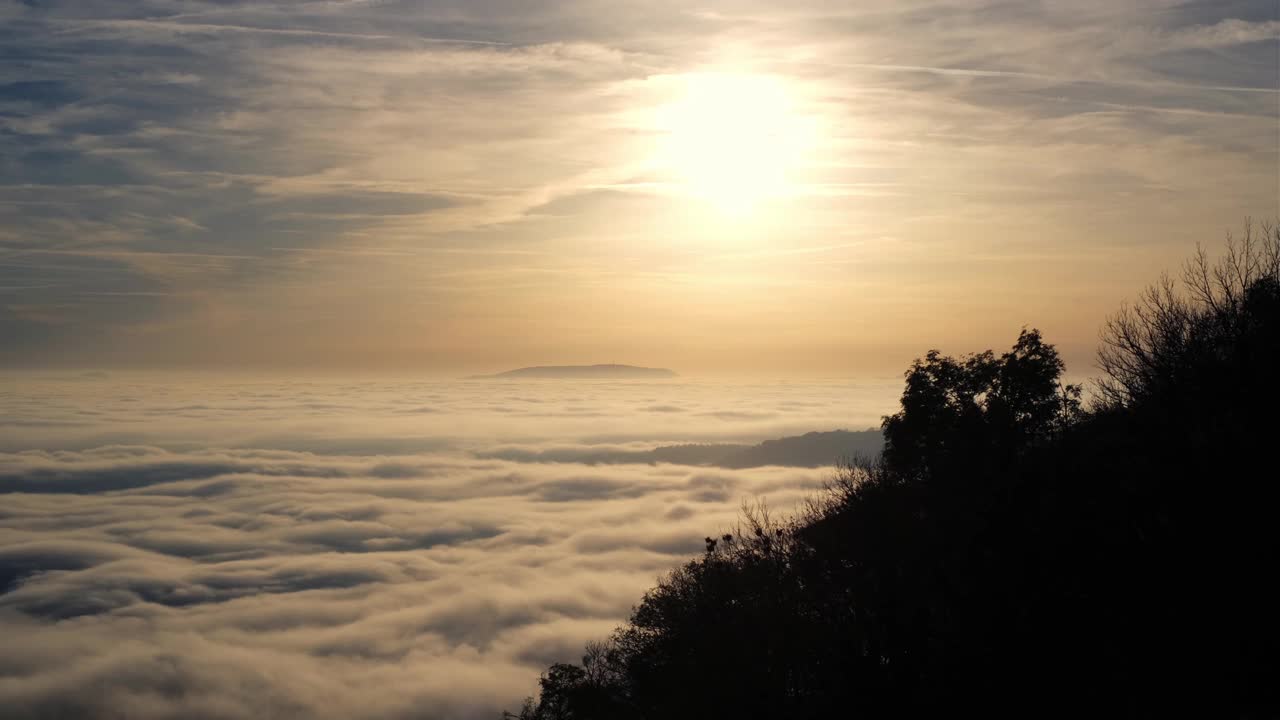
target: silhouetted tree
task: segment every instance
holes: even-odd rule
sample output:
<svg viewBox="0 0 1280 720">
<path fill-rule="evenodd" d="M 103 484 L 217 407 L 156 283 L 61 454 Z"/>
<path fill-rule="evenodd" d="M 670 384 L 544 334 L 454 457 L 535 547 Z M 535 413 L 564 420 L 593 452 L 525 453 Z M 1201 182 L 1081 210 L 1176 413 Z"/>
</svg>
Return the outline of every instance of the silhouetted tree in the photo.
<svg viewBox="0 0 1280 720">
<path fill-rule="evenodd" d="M 618 664 L 616 647 L 611 643 L 588 643 L 581 666 L 562 663 L 553 664 L 539 679 L 539 700 L 527 699 L 519 715 L 503 714 L 517 720 L 624 720 L 640 717 L 630 706 L 624 677 Z"/>
<path fill-rule="evenodd" d="M 737 717 L 785 717 L 795 691 L 790 665 L 805 649 L 795 629 L 800 614 L 798 584 L 791 563 L 793 538 L 789 527 L 775 522 L 764 505 L 744 509 L 743 525 L 715 540 L 708 538 L 706 554 L 669 574 L 646 595 L 627 623 L 614 636 L 636 706 L 647 717 L 706 717 L 724 714 Z M 742 692 L 727 698 L 721 689 L 732 684 Z"/>
<path fill-rule="evenodd" d="M 938 475 L 963 463 L 1005 461 L 1032 442 L 1045 438 L 1052 430 L 1064 427 L 1079 411 L 1080 388 L 1059 383 L 1064 366 L 1054 346 L 1044 343 L 1039 330 L 1023 330 L 1011 350 L 997 357 L 990 350 L 957 360 L 934 349 L 908 369 L 901 411 L 884 419 L 885 463 L 894 472 L 906 475 Z"/>
<path fill-rule="evenodd" d="M 1104 376 L 1098 384 L 1103 407 L 1129 406 L 1162 396 L 1167 398 L 1197 388 L 1184 388 L 1183 384 L 1197 380 L 1196 371 L 1226 371 L 1221 362 L 1241 350 L 1238 344 L 1258 332 L 1257 323 L 1269 315 L 1267 304 L 1280 282 L 1280 228 L 1266 223 L 1259 227 L 1246 220 L 1241 236 L 1228 235 L 1223 256 L 1215 263 L 1201 247 L 1183 269 L 1181 287 L 1167 275 L 1141 295 L 1137 301 L 1107 320 L 1098 357 Z"/>
</svg>

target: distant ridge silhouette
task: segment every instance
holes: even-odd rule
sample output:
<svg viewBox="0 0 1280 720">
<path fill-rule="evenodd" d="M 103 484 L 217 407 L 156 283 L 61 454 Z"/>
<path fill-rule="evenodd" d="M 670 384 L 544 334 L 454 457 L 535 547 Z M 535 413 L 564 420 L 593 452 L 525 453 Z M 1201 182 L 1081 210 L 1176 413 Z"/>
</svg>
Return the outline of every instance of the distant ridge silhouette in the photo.
<svg viewBox="0 0 1280 720">
<path fill-rule="evenodd" d="M 663 368 L 652 368 L 618 364 L 597 364 L 593 365 L 543 366 L 524 367 L 496 374 L 471 376 L 466 379 L 520 379 L 527 378 L 550 379 L 653 379 L 672 378 L 678 376 L 674 371 Z"/>
<path fill-rule="evenodd" d="M 862 431 L 834 430 L 768 440 L 758 444 L 696 444 L 666 445 L 647 450 L 584 448 L 560 448 L 541 450 L 507 448 L 478 453 L 478 457 L 527 462 L 603 464 L 654 463 L 667 463 L 739 469 L 772 465 L 795 467 L 820 467 L 837 465 L 840 461 L 858 457 L 873 458 L 880 454 L 884 444 L 882 432 L 878 429 Z"/>
</svg>

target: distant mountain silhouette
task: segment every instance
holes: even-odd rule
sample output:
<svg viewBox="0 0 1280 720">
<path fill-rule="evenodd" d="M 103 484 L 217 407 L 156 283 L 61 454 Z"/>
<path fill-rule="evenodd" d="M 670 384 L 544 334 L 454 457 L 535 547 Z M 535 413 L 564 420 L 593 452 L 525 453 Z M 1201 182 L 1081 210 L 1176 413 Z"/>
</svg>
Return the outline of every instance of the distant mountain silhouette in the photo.
<svg viewBox="0 0 1280 720">
<path fill-rule="evenodd" d="M 873 458 L 879 455 L 883 447 L 883 436 L 880 430 L 851 431 L 834 430 L 768 440 L 758 444 L 687 444 L 662 446 L 649 450 L 598 449 L 588 448 L 556 448 L 544 450 L 532 450 L 509 448 L 480 453 L 481 457 L 526 462 L 555 462 L 599 464 L 667 463 L 708 466 L 736 469 L 774 465 L 797 467 L 815 467 L 834 466 L 841 460 L 856 457 Z"/>
<path fill-rule="evenodd" d="M 539 366 L 520 368 L 496 374 L 472 376 L 468 379 L 522 379 L 526 378 L 547 379 L 659 379 L 676 377 L 676 373 L 671 370 L 663 368 L 651 368 L 617 364 L 598 364 L 574 366 Z"/>
<path fill-rule="evenodd" d="M 883 446 L 883 436 L 880 430 L 857 431 L 834 430 L 768 440 L 755 445 L 722 444 L 718 445 L 687 445 L 665 446 L 654 449 L 651 453 L 656 461 L 701 465 L 711 465 L 733 469 L 775 465 L 799 467 L 833 466 L 841 460 L 857 456 L 874 457 L 879 455 Z"/>
</svg>

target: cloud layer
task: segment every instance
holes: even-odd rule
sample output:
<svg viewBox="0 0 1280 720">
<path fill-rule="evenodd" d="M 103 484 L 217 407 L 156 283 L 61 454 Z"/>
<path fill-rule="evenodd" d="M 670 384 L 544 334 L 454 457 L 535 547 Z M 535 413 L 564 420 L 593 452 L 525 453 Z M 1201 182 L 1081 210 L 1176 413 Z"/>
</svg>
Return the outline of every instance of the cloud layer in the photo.
<svg viewBox="0 0 1280 720">
<path fill-rule="evenodd" d="M 373 383 L 25 376 L 1 397 L 5 418 L 23 418 L 0 459 L 0 699 L 9 717 L 250 718 L 268 716 L 332 718 L 489 718 L 530 692 L 545 663 L 577 657 L 583 642 L 606 635 L 656 577 L 702 547 L 702 537 L 730 526 L 743 499 L 764 498 L 775 508 L 790 508 L 821 484 L 829 469 L 771 466 L 737 470 L 663 463 L 592 465 L 570 462 L 520 462 L 482 457 L 500 446 L 542 451 L 573 447 L 608 453 L 706 439 L 747 442 L 796 427 L 829 427 L 840 414 L 858 421 L 886 412 L 893 385 L 701 385 L 693 383 Z M 149 443 L 96 444 L 122 426 Z M 433 435 L 430 430 L 447 425 L 456 433 Z M 665 407 L 646 416 L 635 407 Z"/>
</svg>

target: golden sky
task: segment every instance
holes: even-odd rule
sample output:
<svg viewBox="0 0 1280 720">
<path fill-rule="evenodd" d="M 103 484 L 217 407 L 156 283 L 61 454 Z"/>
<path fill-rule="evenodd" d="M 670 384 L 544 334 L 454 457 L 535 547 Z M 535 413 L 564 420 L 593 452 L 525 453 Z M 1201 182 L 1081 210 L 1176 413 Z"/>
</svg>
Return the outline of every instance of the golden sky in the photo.
<svg viewBox="0 0 1280 720">
<path fill-rule="evenodd" d="M 0 36 L 13 59 L 0 69 L 0 361 L 10 365 L 262 368 L 458 372 L 534 364 L 613 362 L 666 366 L 688 373 L 840 374 L 897 372 L 931 346 L 957 353 L 1010 343 L 1022 325 L 1038 326 L 1062 348 L 1074 371 L 1087 373 L 1099 325 L 1107 313 L 1203 243 L 1211 247 L 1245 216 L 1278 215 L 1278 19 L 1273 1 L 1018 3 L 928 0 L 889 3 L 524 1 L 221 3 L 152 1 L 0 4 Z"/>
</svg>

